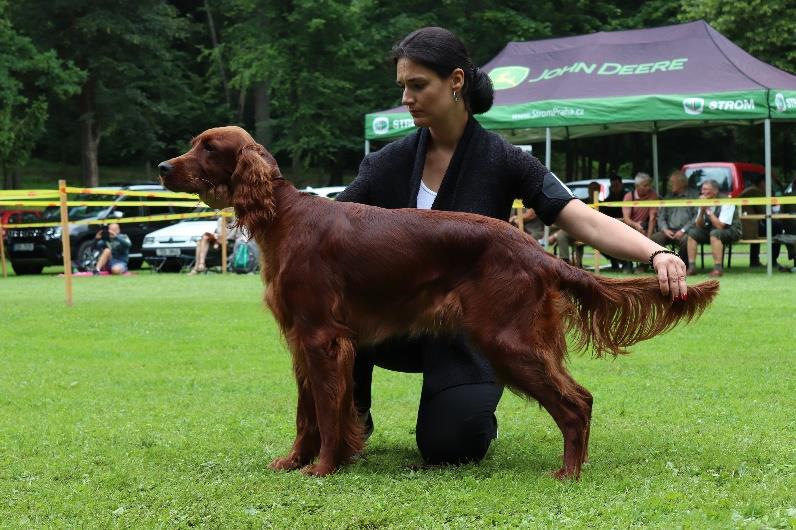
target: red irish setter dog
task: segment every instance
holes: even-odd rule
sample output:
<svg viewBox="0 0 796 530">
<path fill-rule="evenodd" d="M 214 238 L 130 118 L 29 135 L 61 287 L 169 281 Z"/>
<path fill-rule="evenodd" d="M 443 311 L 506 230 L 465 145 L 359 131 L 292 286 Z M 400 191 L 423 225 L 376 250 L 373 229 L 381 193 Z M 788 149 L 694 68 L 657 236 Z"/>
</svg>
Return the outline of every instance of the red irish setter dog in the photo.
<svg viewBox="0 0 796 530">
<path fill-rule="evenodd" d="M 660 293 L 657 277 L 614 279 L 597 276 L 570 266 L 544 251 L 531 237 L 502 221 L 473 214 L 409 209 L 385 209 L 353 203 L 339 203 L 299 192 L 283 178 L 273 157 L 246 132 L 234 126 L 207 130 L 193 140 L 190 152 L 159 164 L 163 184 L 171 190 L 198 193 L 211 207 L 233 206 L 239 223 L 247 228 L 262 250 L 266 302 L 280 326 L 290 350 L 298 386 L 297 435 L 289 454 L 270 463 L 277 470 L 303 469 L 304 473 L 321 476 L 331 473 L 362 449 L 363 429 L 355 410 L 352 394 L 352 369 L 358 344 L 374 344 L 396 335 L 465 332 L 490 361 L 501 381 L 515 391 L 539 402 L 553 417 L 564 437 L 563 465 L 556 477 L 578 477 L 587 452 L 593 396 L 570 376 L 564 365 L 567 348 L 565 332 L 572 331 L 579 349 L 592 348 L 596 356 L 625 354 L 626 347 L 664 332 L 701 314 L 718 292 L 718 282 L 710 281 L 689 287 L 687 301 L 672 302 Z"/>
</svg>

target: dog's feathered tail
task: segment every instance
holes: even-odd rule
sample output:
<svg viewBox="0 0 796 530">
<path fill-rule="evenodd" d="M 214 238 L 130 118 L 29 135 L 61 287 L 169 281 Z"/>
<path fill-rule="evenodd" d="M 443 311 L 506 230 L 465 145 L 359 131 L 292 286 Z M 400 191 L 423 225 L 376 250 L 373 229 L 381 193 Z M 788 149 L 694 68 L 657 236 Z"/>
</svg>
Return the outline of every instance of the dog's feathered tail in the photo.
<svg viewBox="0 0 796 530">
<path fill-rule="evenodd" d="M 719 281 L 712 280 L 688 287 L 687 301 L 673 301 L 661 294 L 657 277 L 648 277 L 628 279 L 617 279 L 598 276 L 566 264 L 557 259 L 561 290 L 567 295 L 572 307 L 563 314 L 568 329 L 575 335 L 575 347 L 579 350 L 592 349 L 595 356 L 600 357 L 606 353 L 617 355 L 628 353 L 626 348 L 638 342 L 668 331 L 681 322 L 688 322 L 702 314 L 717 294 L 719 289 Z"/>
</svg>

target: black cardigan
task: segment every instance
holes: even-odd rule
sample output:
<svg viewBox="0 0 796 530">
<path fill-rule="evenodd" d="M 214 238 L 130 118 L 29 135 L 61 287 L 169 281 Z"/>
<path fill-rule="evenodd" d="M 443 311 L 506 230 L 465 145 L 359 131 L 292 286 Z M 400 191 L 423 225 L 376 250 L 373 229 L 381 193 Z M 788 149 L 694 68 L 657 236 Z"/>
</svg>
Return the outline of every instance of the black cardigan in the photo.
<svg viewBox="0 0 796 530">
<path fill-rule="evenodd" d="M 475 213 L 499 219 L 508 220 L 514 198 L 522 199 L 526 207 L 534 208 L 542 220 L 548 225 L 552 224 L 560 211 L 572 197 L 568 189 L 535 157 L 510 144 L 501 137 L 484 129 L 471 117 L 457 146 L 431 209 Z M 424 128 L 404 138 L 389 144 L 380 150 L 369 155 L 362 161 L 357 178 L 338 196 L 337 200 L 367 204 L 388 208 L 415 207 L 430 135 L 429 130 Z"/>
<path fill-rule="evenodd" d="M 532 207 L 546 224 L 552 224 L 560 211 L 573 196 L 565 186 L 535 157 L 510 144 L 501 137 L 484 129 L 471 117 L 453 155 L 431 209 L 475 213 L 503 220 L 508 220 L 515 197 L 522 199 L 526 207 Z M 337 197 L 338 201 L 355 202 L 387 208 L 415 208 L 430 134 L 427 128 L 422 129 L 369 155 L 362 161 L 357 178 Z M 451 337 L 429 337 L 404 343 L 406 351 L 402 352 L 394 343 L 389 348 L 391 357 L 396 357 L 396 349 L 409 360 L 404 368 L 393 365 L 388 367 L 404 371 L 417 371 L 413 367 L 421 366 L 424 374 L 423 393 L 429 395 L 449 387 L 473 383 L 495 382 L 494 373 L 483 355 L 472 348 L 464 336 Z M 370 352 L 378 366 L 379 351 Z"/>
</svg>

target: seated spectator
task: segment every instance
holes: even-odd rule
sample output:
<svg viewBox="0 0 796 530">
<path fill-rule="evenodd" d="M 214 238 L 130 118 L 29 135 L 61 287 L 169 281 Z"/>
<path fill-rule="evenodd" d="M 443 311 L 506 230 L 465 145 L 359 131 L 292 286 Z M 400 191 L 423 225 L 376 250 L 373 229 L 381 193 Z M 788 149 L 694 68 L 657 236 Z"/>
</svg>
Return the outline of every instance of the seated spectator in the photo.
<svg viewBox="0 0 796 530">
<path fill-rule="evenodd" d="M 583 246 L 576 246 L 576 239 L 563 230 L 557 228 L 548 238 L 548 245 L 557 245 L 557 254 L 559 258 L 568 263 L 577 267 L 582 267 Z M 573 246 L 575 251 L 575 256 L 571 254 Z"/>
<path fill-rule="evenodd" d="M 221 216 L 218 220 L 214 233 L 205 232 L 200 240 L 197 242 L 194 265 L 188 274 L 193 275 L 207 271 L 206 262 L 207 254 L 212 247 L 215 251 L 221 247 L 221 236 L 223 228 L 223 223 L 227 222 L 227 240 L 236 240 L 237 228 L 234 222 L 234 218 Z"/>
<path fill-rule="evenodd" d="M 93 275 L 99 275 L 101 271 L 107 271 L 113 274 L 121 275 L 128 271 L 129 250 L 132 245 L 128 236 L 121 233 L 119 224 L 112 223 L 107 226 L 108 239 L 103 238 L 105 230 L 101 229 L 95 234 L 95 249 L 101 249 Z"/>
<path fill-rule="evenodd" d="M 788 260 L 793 262 L 794 267 L 783 266 L 779 266 L 778 269 L 783 272 L 791 272 L 796 273 L 796 219 L 783 219 L 782 223 L 783 227 L 783 233 L 778 236 L 785 243 L 788 253 Z M 781 213 L 790 214 L 796 214 L 796 204 L 784 204 L 781 208 Z M 784 196 L 796 196 L 796 177 L 794 177 L 788 192 Z"/>
<path fill-rule="evenodd" d="M 523 227 L 524 231 L 533 237 L 534 239 L 538 241 L 542 240 L 544 236 L 545 226 L 541 219 L 536 214 L 533 208 L 524 209 L 523 215 L 522 213 Z M 512 215 L 508 221 L 512 224 L 519 227 L 517 215 Z"/>
<path fill-rule="evenodd" d="M 657 208 L 630 206 L 622 206 L 623 221 L 630 226 L 647 237 L 651 237 L 656 225 L 657 213 Z M 623 200 L 628 202 L 633 201 L 637 201 L 658 200 L 658 196 L 651 186 L 651 177 L 648 173 L 638 172 L 635 177 L 635 185 L 634 190 L 625 194 Z M 625 270 L 631 273 L 634 269 L 630 268 Z M 641 267 L 648 267 L 645 263 Z"/>
<path fill-rule="evenodd" d="M 756 239 L 766 236 L 760 234 L 766 234 L 766 219 L 750 219 L 741 221 L 742 239 Z M 765 174 L 754 174 L 751 184 L 742 191 L 738 198 L 765 197 Z M 760 260 L 760 243 L 751 243 L 750 248 L 750 267 L 762 267 L 763 265 Z M 741 215 L 760 215 L 766 213 L 766 207 L 762 205 L 747 205 L 741 207 Z M 774 269 L 779 267 L 777 261 L 781 251 L 781 245 L 779 241 L 772 241 L 772 256 Z M 782 234 L 784 227 L 782 221 L 773 218 L 771 222 L 773 235 Z"/>
<path fill-rule="evenodd" d="M 676 245 L 680 256 L 685 263 L 688 259 L 686 245 L 688 238 L 687 233 L 693 224 L 699 209 L 693 206 L 683 206 L 679 207 L 662 207 L 658 213 L 657 220 L 658 231 L 652 234 L 651 239 L 662 246 Z M 671 173 L 668 180 L 669 192 L 663 199 L 677 199 L 696 198 L 696 193 L 688 189 L 688 178 L 679 170 Z"/>
<path fill-rule="evenodd" d="M 657 208 L 653 208 L 630 206 L 623 207 L 622 212 L 624 222 L 647 237 L 651 236 L 655 226 L 657 215 Z M 635 185 L 634 190 L 625 194 L 623 201 L 637 201 L 658 200 L 658 196 L 651 186 L 651 178 L 647 173 L 639 172 L 635 178 Z"/>
<path fill-rule="evenodd" d="M 624 200 L 625 193 L 623 180 L 619 174 L 611 174 L 610 181 L 609 192 L 605 199 L 605 202 L 619 202 Z M 625 270 L 631 271 L 631 263 L 606 255 L 611 263 L 611 271 Z M 600 207 L 601 212 L 611 217 L 619 219 L 623 219 L 622 207 L 616 206 L 606 207 Z"/>
<path fill-rule="evenodd" d="M 583 245 L 577 246 L 575 238 L 563 230 L 557 228 L 548 238 L 548 244 L 557 244 L 557 254 L 561 259 L 570 264 L 577 267 L 582 267 L 583 249 Z M 587 203 L 593 203 L 595 193 L 599 195 L 600 185 L 598 182 L 591 182 L 588 187 Z M 575 252 L 572 254 L 573 246 Z"/>
<path fill-rule="evenodd" d="M 719 206 L 706 206 L 699 208 L 694 224 L 688 231 L 687 249 L 688 255 L 688 264 L 687 275 L 696 275 L 696 261 L 697 245 L 710 243 L 715 268 L 710 272 L 709 276 L 718 277 L 723 275 L 723 253 L 724 245 L 740 240 L 741 230 L 739 216 L 739 209 L 731 204 Z M 709 179 L 702 182 L 700 199 L 712 199 L 719 196 L 719 184 L 715 180 Z"/>
<path fill-rule="evenodd" d="M 604 200 L 607 202 L 619 202 L 624 200 L 625 194 L 623 181 L 621 176 L 617 174 L 611 174 L 610 179 L 609 192 Z M 606 207 L 599 208 L 601 212 L 613 218 L 622 219 L 623 217 L 622 207 L 616 206 Z"/>
</svg>

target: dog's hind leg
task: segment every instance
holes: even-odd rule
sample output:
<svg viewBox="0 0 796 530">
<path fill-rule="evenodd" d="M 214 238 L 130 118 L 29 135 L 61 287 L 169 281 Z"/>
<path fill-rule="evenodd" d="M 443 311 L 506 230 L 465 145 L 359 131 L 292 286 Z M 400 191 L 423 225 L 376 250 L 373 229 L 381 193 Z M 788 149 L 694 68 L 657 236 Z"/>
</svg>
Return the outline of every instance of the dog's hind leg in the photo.
<svg viewBox="0 0 796 530">
<path fill-rule="evenodd" d="M 593 401 L 593 396 L 589 391 L 573 380 L 577 391 L 588 408 L 586 431 L 583 450 L 582 463 L 588 462 L 588 450 L 590 431 L 590 425 L 592 413 Z"/>
<path fill-rule="evenodd" d="M 493 365 L 500 379 L 514 390 L 537 401 L 553 418 L 562 433 L 564 440 L 563 467 L 554 473 L 557 478 L 578 477 L 586 455 L 591 411 L 591 395 L 573 380 L 564 365 L 566 343 L 556 312 L 550 307 L 550 311 L 537 313 L 539 320 L 534 326 L 519 322 L 510 316 L 504 317 L 502 323 L 497 316 L 486 326 L 472 330 L 471 335 Z"/>
<path fill-rule="evenodd" d="M 320 448 L 318 461 L 304 468 L 303 472 L 310 475 L 323 476 L 331 473 L 361 450 L 363 442 L 363 429 L 356 412 L 353 397 L 353 368 L 355 349 L 352 340 L 339 336 L 333 338 L 303 345 L 306 353 L 308 375 L 315 405 L 315 410 L 320 438 Z"/>
<path fill-rule="evenodd" d="M 287 456 L 275 459 L 271 462 L 270 467 L 276 470 L 294 470 L 309 464 L 319 455 L 321 440 L 316 417 L 316 409 L 310 381 L 307 374 L 306 360 L 304 354 L 298 347 L 291 348 L 294 352 L 293 356 L 294 372 L 297 380 L 298 392 L 296 423 L 296 437 L 290 452 Z"/>
<path fill-rule="evenodd" d="M 506 380 L 509 386 L 525 395 L 534 399 L 552 416 L 564 439 L 564 459 L 563 466 L 553 474 L 557 478 L 579 477 L 581 468 L 586 454 L 589 432 L 589 421 L 590 407 L 578 394 L 568 395 L 548 377 L 541 367 L 529 367 L 526 362 L 523 366 L 512 365 L 512 374 L 506 376 Z M 515 377 L 518 367 L 524 377 Z M 499 373 L 503 373 L 503 369 L 499 369 Z"/>
</svg>

